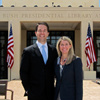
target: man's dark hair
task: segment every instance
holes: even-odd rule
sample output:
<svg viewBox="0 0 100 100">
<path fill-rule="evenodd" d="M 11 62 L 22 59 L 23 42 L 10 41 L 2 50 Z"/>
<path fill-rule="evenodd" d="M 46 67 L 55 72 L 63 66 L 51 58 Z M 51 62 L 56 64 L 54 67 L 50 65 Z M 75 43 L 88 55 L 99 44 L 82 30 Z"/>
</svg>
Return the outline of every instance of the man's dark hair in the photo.
<svg viewBox="0 0 100 100">
<path fill-rule="evenodd" d="M 37 32 L 38 26 L 41 25 L 45 25 L 47 28 L 48 33 L 49 31 L 49 25 L 45 22 L 41 22 L 37 24 L 35 30 L 35 32 Z"/>
</svg>

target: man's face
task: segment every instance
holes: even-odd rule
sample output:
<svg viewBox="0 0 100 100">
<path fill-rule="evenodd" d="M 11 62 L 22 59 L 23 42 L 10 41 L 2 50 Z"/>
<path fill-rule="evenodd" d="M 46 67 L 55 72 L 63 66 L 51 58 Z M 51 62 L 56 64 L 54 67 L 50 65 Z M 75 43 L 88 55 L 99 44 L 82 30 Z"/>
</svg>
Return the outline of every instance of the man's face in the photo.
<svg viewBox="0 0 100 100">
<path fill-rule="evenodd" d="M 47 40 L 47 38 L 49 34 L 48 30 L 47 32 L 47 27 L 44 25 L 39 25 L 37 31 L 38 32 L 35 32 L 36 37 L 37 35 L 37 39 L 40 43 L 45 44 Z"/>
</svg>

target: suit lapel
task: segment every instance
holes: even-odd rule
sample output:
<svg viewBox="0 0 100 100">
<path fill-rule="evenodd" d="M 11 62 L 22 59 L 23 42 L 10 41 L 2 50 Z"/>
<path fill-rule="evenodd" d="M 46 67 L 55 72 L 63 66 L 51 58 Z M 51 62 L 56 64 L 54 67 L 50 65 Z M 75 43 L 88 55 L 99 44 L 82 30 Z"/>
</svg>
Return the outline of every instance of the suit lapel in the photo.
<svg viewBox="0 0 100 100">
<path fill-rule="evenodd" d="M 51 59 L 53 58 L 51 58 L 52 52 L 52 50 L 48 44 L 48 57 L 46 65 L 50 60 Z"/>
<path fill-rule="evenodd" d="M 59 74 L 58 72 L 58 77 L 60 77 L 60 65 L 57 65 L 58 70 Z"/>
<path fill-rule="evenodd" d="M 33 45 L 33 47 L 37 56 L 40 58 L 41 62 L 43 62 L 45 64 L 41 53 L 36 43 Z M 52 58 L 51 59 L 52 55 L 51 57 L 52 53 L 52 49 L 48 44 L 48 57 L 46 65 Z"/>
<path fill-rule="evenodd" d="M 33 47 L 35 52 L 37 56 L 40 60 L 40 61 L 44 63 L 44 61 L 41 53 L 36 43 L 35 45 L 34 43 Z"/>
</svg>

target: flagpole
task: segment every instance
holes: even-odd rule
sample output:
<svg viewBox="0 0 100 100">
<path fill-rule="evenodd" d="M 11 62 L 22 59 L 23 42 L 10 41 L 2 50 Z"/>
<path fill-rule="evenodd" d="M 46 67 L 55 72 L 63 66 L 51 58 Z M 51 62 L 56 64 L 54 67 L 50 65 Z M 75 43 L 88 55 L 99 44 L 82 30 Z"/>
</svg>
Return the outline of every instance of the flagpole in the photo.
<svg viewBox="0 0 100 100">
<path fill-rule="evenodd" d="M 11 80 L 11 68 L 9 66 L 10 70 L 10 82 Z M 12 21 L 10 24 L 10 29 L 12 26 Z M 11 29 L 10 30 L 11 32 Z M 9 33 L 10 33 L 10 32 L 9 31 Z"/>
<path fill-rule="evenodd" d="M 11 68 L 10 70 L 10 82 L 11 80 Z"/>
<path fill-rule="evenodd" d="M 90 72 L 90 68 L 89 66 L 89 70 Z"/>
</svg>

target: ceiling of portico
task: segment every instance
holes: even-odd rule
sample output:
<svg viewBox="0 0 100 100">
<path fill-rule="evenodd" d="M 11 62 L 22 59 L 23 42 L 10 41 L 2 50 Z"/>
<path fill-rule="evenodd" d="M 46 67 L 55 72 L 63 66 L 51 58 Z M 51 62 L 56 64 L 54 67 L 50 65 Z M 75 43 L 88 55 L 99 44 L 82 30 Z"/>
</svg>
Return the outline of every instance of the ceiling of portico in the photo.
<svg viewBox="0 0 100 100">
<path fill-rule="evenodd" d="M 8 30 L 8 22 L 0 22 L 0 30 Z"/>
<path fill-rule="evenodd" d="M 80 27 L 79 23 L 80 24 L 81 23 L 75 22 L 70 23 L 72 22 L 68 23 L 70 22 L 65 23 L 65 22 L 60 23 L 58 22 L 53 22 L 55 23 L 48 22 L 48 24 L 50 28 L 50 30 L 73 30 L 81 28 Z M 30 30 L 34 30 L 37 23 L 22 23 L 21 27 L 22 25 L 22 29 Z"/>
<path fill-rule="evenodd" d="M 48 22 L 50 29 L 51 30 L 80 30 L 81 26 L 81 23 L 79 22 Z M 21 29 L 26 30 L 35 30 L 35 27 L 37 23 L 31 22 L 21 22 Z M 8 30 L 8 22 L 0 22 L 0 30 Z M 93 30 L 100 30 L 100 22 L 94 22 L 93 25 Z M 13 29 L 13 26 L 12 27 Z"/>
</svg>

